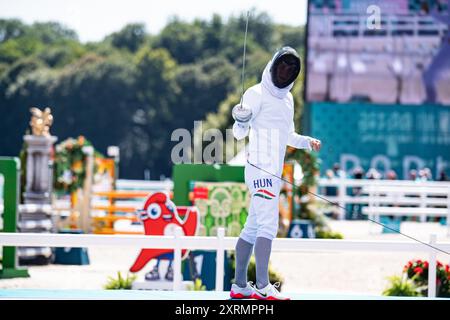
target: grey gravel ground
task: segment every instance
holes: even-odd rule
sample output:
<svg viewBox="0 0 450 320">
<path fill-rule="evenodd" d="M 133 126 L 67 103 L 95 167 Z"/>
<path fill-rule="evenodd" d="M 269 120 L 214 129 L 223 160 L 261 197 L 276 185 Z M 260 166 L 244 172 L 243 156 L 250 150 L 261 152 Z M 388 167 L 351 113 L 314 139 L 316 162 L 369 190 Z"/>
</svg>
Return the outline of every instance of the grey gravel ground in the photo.
<svg viewBox="0 0 450 320">
<path fill-rule="evenodd" d="M 352 293 L 380 295 L 388 283 L 386 279 L 390 275 L 400 274 L 404 265 L 412 258 L 428 259 L 426 254 L 379 252 L 301 252 L 297 253 L 273 252 L 271 260 L 272 265 L 284 278 L 283 292 L 335 293 Z M 60 265 L 34 266 L 28 267 L 31 278 L 0 279 L 0 288 L 57 289 L 102 289 L 109 276 L 116 276 L 117 271 L 126 272 L 138 254 L 138 250 L 127 247 L 90 247 L 88 250 L 91 263 L 85 266 L 68 266 Z M 382 234 L 377 226 L 365 221 L 330 221 L 333 230 L 343 233 L 346 239 L 373 240 L 408 240 L 399 235 L 393 234 Z M 438 241 L 450 242 L 446 227 L 433 223 L 404 222 L 401 231 L 424 241 L 429 241 L 429 235 L 433 233 L 438 236 Z M 444 263 L 450 263 L 450 258 L 441 253 L 437 258 Z M 148 265 L 138 276 L 142 278 L 145 272 L 152 266 Z"/>
<path fill-rule="evenodd" d="M 271 259 L 273 267 L 283 275 L 285 280 L 284 291 L 289 292 L 332 292 L 369 294 L 380 295 L 388 283 L 387 277 L 401 274 L 403 267 L 409 260 L 415 258 L 428 259 L 427 254 L 390 252 L 310 252 L 291 254 L 293 253 L 274 252 Z M 346 239 L 369 240 L 411 241 L 398 234 L 381 234 L 381 227 L 365 221 L 332 221 L 331 225 L 333 230 L 342 232 Z M 450 238 L 447 235 L 447 228 L 436 223 L 403 222 L 401 228 L 402 232 L 427 242 L 430 234 L 436 234 L 438 242 L 449 242 Z M 450 263 L 450 257 L 444 254 L 439 254 L 437 259 L 444 263 Z"/>
</svg>

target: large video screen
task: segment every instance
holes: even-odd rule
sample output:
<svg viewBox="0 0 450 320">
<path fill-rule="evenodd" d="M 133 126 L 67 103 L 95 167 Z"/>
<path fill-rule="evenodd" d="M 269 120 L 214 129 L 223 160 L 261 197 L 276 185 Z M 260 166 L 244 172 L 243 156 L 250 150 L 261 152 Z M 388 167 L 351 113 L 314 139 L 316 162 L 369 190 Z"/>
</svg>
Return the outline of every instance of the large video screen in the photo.
<svg viewBox="0 0 450 320">
<path fill-rule="evenodd" d="M 449 14 L 450 0 L 310 0 L 308 6 L 307 41 L 307 77 L 305 97 L 308 102 L 335 102 L 339 103 L 358 102 L 389 104 L 422 104 L 426 103 L 450 105 L 450 18 Z"/>
</svg>

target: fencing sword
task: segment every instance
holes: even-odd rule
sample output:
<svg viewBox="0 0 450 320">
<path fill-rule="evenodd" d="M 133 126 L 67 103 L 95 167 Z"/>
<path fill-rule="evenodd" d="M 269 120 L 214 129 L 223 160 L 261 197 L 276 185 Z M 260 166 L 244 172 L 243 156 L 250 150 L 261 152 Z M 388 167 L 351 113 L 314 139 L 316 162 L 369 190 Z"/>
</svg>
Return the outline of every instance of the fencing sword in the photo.
<svg viewBox="0 0 450 320">
<path fill-rule="evenodd" d="M 241 95 L 240 104 L 234 107 L 232 112 L 234 120 L 238 121 L 237 118 L 243 122 L 248 122 L 252 115 L 251 110 L 243 107 L 244 92 L 246 49 L 248 29 L 248 25 L 250 12 L 247 10 L 245 33 L 244 40 L 243 57 L 241 79 Z M 440 248 L 418 239 L 407 234 L 401 232 L 382 223 L 371 218 L 367 217 L 368 220 L 385 228 L 428 247 L 445 254 L 450 256 L 450 252 L 448 252 Z M 253 167 L 270 175 L 284 182 L 289 184 L 295 188 L 300 188 L 297 185 L 264 169 L 257 166 L 251 163 L 247 159 L 247 163 Z M 329 200 L 324 197 L 310 191 L 307 192 L 314 196 L 342 209 L 347 212 L 346 208 L 336 203 Z M 237 117 L 234 115 L 238 115 Z"/>
<path fill-rule="evenodd" d="M 239 122 L 247 123 L 252 117 L 252 113 L 250 109 L 244 108 L 243 101 L 244 103 L 244 96 L 245 74 L 246 51 L 247 40 L 248 30 L 249 17 L 251 12 L 247 11 L 246 18 L 246 22 L 244 39 L 243 54 L 242 64 L 241 81 L 241 97 L 239 105 L 235 106 L 232 111 L 232 115 L 235 120 Z"/>
<path fill-rule="evenodd" d="M 240 105 L 242 108 L 243 104 L 243 100 L 244 92 L 245 73 L 246 53 L 246 47 L 247 41 L 248 29 L 249 17 L 250 13 L 251 12 L 247 11 L 246 19 L 246 23 L 244 39 L 243 54 L 242 66 L 241 81 L 241 96 Z"/>
</svg>

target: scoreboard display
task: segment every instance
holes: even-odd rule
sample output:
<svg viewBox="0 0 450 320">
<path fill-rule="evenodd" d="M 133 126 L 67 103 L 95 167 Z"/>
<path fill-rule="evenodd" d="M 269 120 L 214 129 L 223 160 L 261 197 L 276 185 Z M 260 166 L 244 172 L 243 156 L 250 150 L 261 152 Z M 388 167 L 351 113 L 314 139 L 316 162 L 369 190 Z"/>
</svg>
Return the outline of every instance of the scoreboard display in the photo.
<svg viewBox="0 0 450 320">
<path fill-rule="evenodd" d="M 303 133 L 322 139 L 323 147 L 320 153 L 322 174 L 337 162 L 350 174 L 355 167 L 362 167 L 366 172 L 370 168 L 375 168 L 384 174 L 393 169 L 399 178 L 406 179 L 410 169 L 430 168 L 435 179 L 443 171 L 450 173 L 450 17 L 449 12 L 450 0 L 421 1 L 417 0 L 313 0 L 308 3 L 305 98 L 306 105 L 303 117 Z"/>
</svg>

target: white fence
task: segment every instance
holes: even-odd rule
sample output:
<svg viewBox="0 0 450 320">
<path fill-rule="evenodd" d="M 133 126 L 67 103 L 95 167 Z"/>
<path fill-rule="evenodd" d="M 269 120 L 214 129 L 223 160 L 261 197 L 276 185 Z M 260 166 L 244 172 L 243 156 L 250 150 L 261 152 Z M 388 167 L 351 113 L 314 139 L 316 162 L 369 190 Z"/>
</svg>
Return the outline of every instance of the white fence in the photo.
<svg viewBox="0 0 450 320">
<path fill-rule="evenodd" d="M 428 181 L 424 182 L 400 180 L 372 180 L 342 179 L 336 178 L 332 179 L 320 178 L 318 182 L 319 191 L 319 195 L 336 204 L 343 208 L 337 208 L 339 219 L 345 219 L 345 210 L 343 209 L 348 204 L 356 204 L 381 207 L 382 204 L 390 206 L 403 206 L 439 209 L 441 210 L 430 210 L 429 214 L 418 213 L 423 222 L 427 216 L 445 216 L 450 215 L 450 182 L 442 182 Z M 163 191 L 168 192 L 173 189 L 173 182 L 170 180 L 160 181 L 154 180 L 150 181 L 142 180 L 118 180 L 116 185 L 118 190 L 136 190 L 152 192 L 159 191 Z M 117 200 L 115 204 L 122 205 L 133 205 L 138 206 L 142 205 L 142 201 L 130 200 Z M 57 208 L 66 208 L 68 204 L 66 199 L 57 203 Z M 336 192 L 336 196 L 326 194 L 326 188 L 335 188 Z M 361 193 L 356 196 L 352 194 L 352 188 L 361 188 Z M 107 204 L 107 200 L 102 200 L 96 199 L 94 204 Z M 375 209 L 371 209 L 365 213 L 370 214 L 374 213 L 369 211 Z M 317 200 L 324 201 L 318 197 Z"/>
<path fill-rule="evenodd" d="M 182 284 L 181 261 L 181 249 L 193 249 L 212 250 L 217 252 L 216 259 L 216 291 L 223 291 L 224 267 L 224 250 L 234 250 L 237 238 L 224 236 L 225 232 L 223 228 L 218 229 L 218 237 L 181 236 L 182 232 L 178 227 L 174 236 L 109 235 L 44 234 L 32 233 L 0 233 L 0 246 L 25 246 L 76 247 L 99 246 L 128 246 L 138 248 L 157 248 L 174 249 L 174 275 L 173 290 L 180 290 Z M 436 261 L 438 251 L 419 242 L 393 241 L 366 241 L 319 239 L 294 239 L 276 238 L 273 243 L 272 250 L 293 252 L 308 251 L 359 251 L 363 252 L 372 251 L 417 252 L 428 253 L 429 257 L 428 290 L 428 297 L 435 297 L 436 285 Z M 450 252 L 450 242 L 436 243 L 436 235 L 431 235 L 429 244 L 435 246 L 446 252 Z"/>
<path fill-rule="evenodd" d="M 116 182 L 116 190 L 127 191 L 141 191 L 150 193 L 159 192 L 169 193 L 173 188 L 173 181 L 169 180 L 134 180 L 118 179 Z M 67 218 L 73 209 L 72 209 L 69 195 L 65 195 L 63 198 L 54 198 L 52 209 L 54 214 L 56 214 L 58 218 L 56 220 L 60 218 Z M 111 204 L 109 199 L 104 196 L 98 196 L 91 194 L 88 208 L 91 216 L 102 216 L 106 214 L 106 210 L 94 210 L 93 207 L 97 206 L 101 206 L 105 207 Z M 125 200 L 119 199 L 114 201 L 114 205 L 117 207 L 133 207 L 137 210 L 142 208 L 145 202 L 145 198 L 136 198 Z M 92 187 L 94 192 L 110 191 L 110 186 L 108 183 L 107 187 L 100 185 Z M 21 205 L 21 211 L 26 206 Z M 75 210 L 80 211 L 81 207 Z M 1 207 L 1 198 L 0 200 L 0 209 Z"/>
<path fill-rule="evenodd" d="M 447 217 L 447 225 L 449 225 L 450 209 L 450 182 L 444 182 L 427 181 L 423 182 L 399 180 L 369 180 L 347 179 L 331 179 L 321 178 L 319 181 L 319 194 L 330 201 L 339 205 L 338 212 L 339 219 L 345 219 L 345 211 L 343 208 L 348 204 L 355 204 L 366 205 L 370 209 L 364 209 L 363 213 L 373 215 L 390 215 L 419 216 L 421 221 L 425 221 L 427 216 Z M 336 195 L 328 195 L 326 190 L 330 191 L 330 187 L 336 191 Z M 352 195 L 352 188 L 358 188 L 360 192 L 358 195 Z M 410 213 L 406 212 L 409 210 L 402 208 L 409 208 Z"/>
<path fill-rule="evenodd" d="M 366 215 L 375 220 L 379 220 L 379 215 L 400 216 L 418 216 L 423 222 L 428 217 L 447 217 L 448 234 L 450 237 L 450 182 L 391 180 L 381 180 L 335 179 L 320 178 L 318 185 L 318 194 L 329 201 L 338 205 L 333 209 L 337 211 L 339 219 L 345 219 L 345 209 L 347 204 L 354 204 L 363 206 L 361 213 Z M 152 192 L 159 191 L 168 192 L 173 189 L 173 182 L 169 180 L 163 181 L 128 180 L 117 180 L 117 188 L 121 190 L 136 190 Z M 68 214 L 71 204 L 66 200 L 55 200 L 54 211 L 61 211 L 63 216 Z M 142 207 L 144 200 L 116 200 L 115 205 L 120 206 L 133 206 L 137 209 Z M 93 197 L 91 205 L 108 205 L 108 200 Z M 326 194 L 327 188 L 335 189 L 336 196 Z M 352 188 L 360 189 L 359 195 L 352 195 Z M 326 201 L 317 197 L 318 201 Z"/>
<path fill-rule="evenodd" d="M 139 190 L 160 191 L 168 191 L 173 190 L 173 181 L 169 180 L 134 180 L 118 179 L 116 183 L 116 189 L 121 190 Z"/>
</svg>

